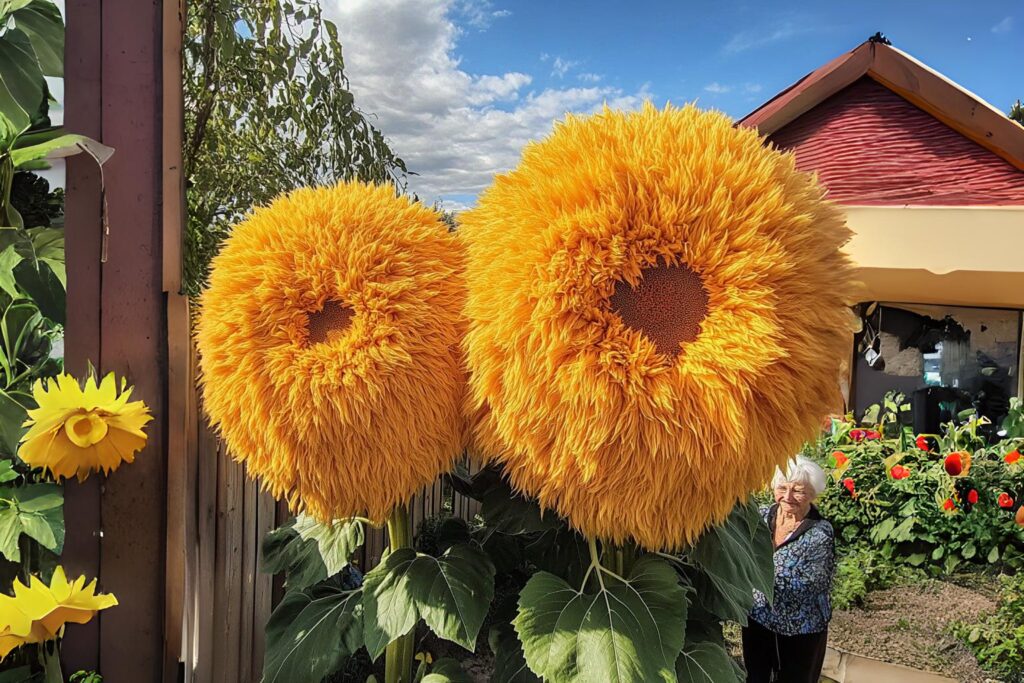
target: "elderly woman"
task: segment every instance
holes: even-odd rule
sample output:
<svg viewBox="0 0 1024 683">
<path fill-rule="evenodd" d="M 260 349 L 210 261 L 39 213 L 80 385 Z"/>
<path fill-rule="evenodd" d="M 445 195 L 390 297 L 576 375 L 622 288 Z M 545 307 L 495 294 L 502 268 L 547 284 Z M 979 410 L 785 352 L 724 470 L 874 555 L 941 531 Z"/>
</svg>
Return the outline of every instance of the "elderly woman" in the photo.
<svg viewBox="0 0 1024 683">
<path fill-rule="evenodd" d="M 778 470 L 772 482 L 775 504 L 761 510 L 773 539 L 775 572 L 774 599 L 770 603 L 763 594 L 755 591 L 755 601 L 747 627 L 743 629 L 743 651 L 748 683 L 818 683 L 826 649 L 828 624 L 832 614 L 829 596 L 835 562 L 833 529 L 811 503 L 826 487 L 826 475 L 820 467 L 803 456 L 796 456 L 785 472 Z"/>
</svg>

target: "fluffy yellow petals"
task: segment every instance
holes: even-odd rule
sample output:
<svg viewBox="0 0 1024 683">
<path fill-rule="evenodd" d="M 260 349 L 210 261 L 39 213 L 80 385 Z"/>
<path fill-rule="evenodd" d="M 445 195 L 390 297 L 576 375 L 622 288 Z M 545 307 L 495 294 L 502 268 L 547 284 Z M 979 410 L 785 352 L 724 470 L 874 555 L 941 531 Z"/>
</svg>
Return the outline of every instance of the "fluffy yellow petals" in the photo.
<svg viewBox="0 0 1024 683">
<path fill-rule="evenodd" d="M 95 594 L 96 580 L 86 585 L 84 575 L 72 582 L 68 582 L 62 567 L 58 566 L 54 572 L 49 586 L 35 576 L 31 577 L 29 587 L 16 578 L 14 585 L 15 597 L 0 595 L 0 659 L 4 658 L 13 649 L 25 644 L 42 642 L 57 637 L 67 623 L 85 624 L 98 612 L 118 604 L 115 596 L 108 594 Z"/>
<path fill-rule="evenodd" d="M 465 383 L 460 347 L 464 293 L 460 247 L 433 210 L 395 194 L 394 189 L 352 182 L 329 188 L 302 189 L 281 197 L 237 226 L 213 264 L 210 286 L 202 298 L 197 333 L 206 411 L 218 427 L 231 452 L 276 497 L 286 499 L 293 511 L 304 511 L 322 522 L 361 514 L 382 521 L 393 508 L 450 468 L 464 446 L 464 421 L 461 417 Z"/>
<path fill-rule="evenodd" d="M 57 479 L 75 476 L 82 482 L 92 471 L 112 472 L 123 462 L 133 462 L 136 453 L 144 447 L 147 439 L 144 428 L 152 417 L 143 401 L 129 401 L 132 391 L 122 379 L 119 392 L 114 373 L 109 373 L 98 385 L 94 377 L 89 377 L 82 387 L 73 376 L 65 374 L 46 380 L 37 380 L 32 393 L 39 407 L 28 411 L 28 419 L 23 425 L 30 428 L 22 439 L 18 454 L 27 464 L 48 470 Z"/>
<path fill-rule="evenodd" d="M 726 116 L 689 107 L 658 110 L 649 105 L 636 113 L 605 112 L 588 118 L 568 117 L 547 140 L 526 147 L 519 168 L 496 178 L 474 209 L 462 215 L 460 233 L 467 247 L 467 352 L 476 450 L 501 462 L 514 485 L 561 514 L 586 535 L 619 542 L 632 538 L 648 549 L 679 548 L 694 540 L 709 524 L 717 523 L 816 432 L 822 412 L 838 395 L 839 362 L 849 338 L 854 289 L 851 267 L 839 248 L 850 236 L 839 210 L 823 200 L 823 191 L 811 176 L 797 171 L 792 156 L 768 148 L 755 132 L 734 127 Z M 650 320 L 648 330 L 627 321 L 620 299 Z M 687 300 L 652 301 L 659 291 L 683 292 Z M 663 325 L 674 314 L 688 333 Z M 660 280 L 644 289 L 645 273 Z M 647 334 L 656 331 L 662 348 Z"/>
</svg>

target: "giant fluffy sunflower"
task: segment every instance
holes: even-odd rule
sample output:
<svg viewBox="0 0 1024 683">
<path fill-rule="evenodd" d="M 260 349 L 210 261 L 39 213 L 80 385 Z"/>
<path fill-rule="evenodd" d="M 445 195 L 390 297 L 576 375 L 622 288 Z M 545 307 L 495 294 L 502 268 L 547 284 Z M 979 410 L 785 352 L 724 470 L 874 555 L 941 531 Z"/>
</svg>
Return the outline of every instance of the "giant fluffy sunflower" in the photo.
<svg viewBox="0 0 1024 683">
<path fill-rule="evenodd" d="M 500 461 L 514 485 L 563 515 L 586 535 L 620 543 L 632 538 L 648 549 L 683 547 L 760 485 L 813 434 L 838 391 L 839 365 L 850 334 L 851 266 L 839 250 L 849 235 L 839 210 L 822 199 L 824 193 L 812 177 L 796 170 L 793 157 L 768 148 L 754 131 L 734 127 L 725 116 L 688 107 L 657 110 L 649 105 L 637 113 L 604 112 L 588 118 L 568 117 L 547 140 L 528 146 L 517 169 L 496 178 L 474 210 L 462 215 L 461 233 L 467 245 L 468 330 L 465 343 L 471 376 L 471 407 L 475 415 L 475 449 Z"/>
<path fill-rule="evenodd" d="M 463 447 L 464 420 L 459 419 L 465 383 L 459 346 L 464 293 L 459 246 L 433 210 L 395 194 L 394 189 L 351 182 L 329 188 L 297 190 L 256 211 L 236 228 L 213 264 L 210 286 L 202 298 L 197 333 L 206 408 L 233 455 L 277 497 L 323 521 L 360 514 L 380 522 L 393 508 L 449 468 Z"/>
</svg>

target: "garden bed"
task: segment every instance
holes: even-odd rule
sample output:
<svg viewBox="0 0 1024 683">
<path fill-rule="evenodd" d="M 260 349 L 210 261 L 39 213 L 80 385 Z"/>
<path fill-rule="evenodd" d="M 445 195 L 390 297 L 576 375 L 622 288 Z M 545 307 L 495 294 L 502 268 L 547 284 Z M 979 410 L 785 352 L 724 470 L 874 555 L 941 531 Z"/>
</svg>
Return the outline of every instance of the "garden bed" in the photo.
<svg viewBox="0 0 1024 683">
<path fill-rule="evenodd" d="M 831 623 L 829 643 L 834 648 L 917 669 L 935 672 L 965 683 L 981 683 L 992 678 L 982 671 L 972 653 L 948 631 L 953 622 L 975 622 L 982 613 L 992 611 L 996 604 L 996 585 L 991 579 L 974 573 L 970 578 L 956 582 L 928 579 L 912 585 L 900 585 L 870 593 L 865 597 L 863 607 L 837 611 Z"/>
</svg>

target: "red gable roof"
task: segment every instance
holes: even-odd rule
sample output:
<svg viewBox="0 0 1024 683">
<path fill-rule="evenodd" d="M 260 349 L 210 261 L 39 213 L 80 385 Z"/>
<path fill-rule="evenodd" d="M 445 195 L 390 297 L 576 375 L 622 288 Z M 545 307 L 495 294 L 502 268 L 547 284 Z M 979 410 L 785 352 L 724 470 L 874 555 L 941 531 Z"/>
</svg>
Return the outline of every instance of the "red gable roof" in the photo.
<svg viewBox="0 0 1024 683">
<path fill-rule="evenodd" d="M 754 126 L 780 147 L 793 150 L 802 169 L 817 171 L 834 199 L 848 203 L 879 204 L 1024 204 L 1024 128 L 969 92 L 899 50 L 881 43 L 867 42 L 799 80 L 740 121 L 739 125 Z"/>
</svg>

